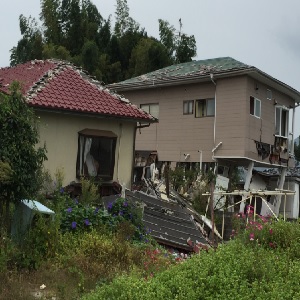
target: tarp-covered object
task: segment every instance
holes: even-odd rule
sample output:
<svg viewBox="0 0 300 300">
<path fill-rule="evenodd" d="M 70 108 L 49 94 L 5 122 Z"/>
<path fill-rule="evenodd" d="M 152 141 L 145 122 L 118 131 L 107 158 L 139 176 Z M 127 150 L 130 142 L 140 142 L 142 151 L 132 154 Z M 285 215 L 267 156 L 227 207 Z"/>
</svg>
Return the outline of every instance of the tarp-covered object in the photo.
<svg viewBox="0 0 300 300">
<path fill-rule="evenodd" d="M 13 218 L 11 233 L 12 237 L 15 241 L 21 242 L 22 239 L 30 227 L 33 226 L 35 221 L 38 216 L 42 216 L 46 218 L 53 218 L 55 213 L 51 210 L 39 202 L 34 200 L 21 200 L 17 206 Z"/>
</svg>

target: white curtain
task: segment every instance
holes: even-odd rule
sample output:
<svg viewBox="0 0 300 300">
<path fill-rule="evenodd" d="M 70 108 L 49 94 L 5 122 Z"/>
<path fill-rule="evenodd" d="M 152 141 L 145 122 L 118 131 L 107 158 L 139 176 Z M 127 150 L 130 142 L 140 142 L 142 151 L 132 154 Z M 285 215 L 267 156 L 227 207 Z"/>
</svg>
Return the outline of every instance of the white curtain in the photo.
<svg viewBox="0 0 300 300">
<path fill-rule="evenodd" d="M 80 136 L 80 175 L 83 176 L 84 174 L 84 163 L 86 163 L 87 157 L 90 151 L 92 143 L 92 138 L 87 138 L 83 136 Z M 84 154 L 83 156 L 81 155 Z"/>
</svg>

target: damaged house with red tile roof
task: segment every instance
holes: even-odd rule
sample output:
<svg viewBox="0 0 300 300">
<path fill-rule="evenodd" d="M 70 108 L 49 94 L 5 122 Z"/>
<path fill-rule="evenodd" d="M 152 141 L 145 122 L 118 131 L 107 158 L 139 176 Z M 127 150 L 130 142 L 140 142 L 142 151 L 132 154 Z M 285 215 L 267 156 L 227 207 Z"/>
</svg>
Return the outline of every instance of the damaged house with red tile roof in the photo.
<svg viewBox="0 0 300 300">
<path fill-rule="evenodd" d="M 293 144 L 294 120 L 295 108 L 300 104 L 300 92 L 253 66 L 248 65 L 229 57 L 221 57 L 212 59 L 193 61 L 174 65 L 117 83 L 112 84 L 108 87 L 126 96 L 130 101 L 159 119 L 159 122 L 148 128 L 141 129 L 141 135 L 137 135 L 136 146 L 136 154 L 156 151 L 160 162 L 167 163 L 174 167 L 178 164 L 204 171 L 216 165 L 219 174 L 230 177 L 230 173 L 234 166 L 241 166 L 246 167 L 248 171 L 244 189 L 249 190 L 253 167 L 280 168 L 280 176 L 277 186 L 281 190 L 284 184 L 287 167 L 294 165 Z M 280 196 L 274 202 L 279 210 L 280 202 Z"/>
<path fill-rule="evenodd" d="M 157 121 L 154 117 L 131 103 L 126 99 L 112 92 L 82 70 L 67 62 L 55 60 L 34 60 L 14 67 L 0 68 L 0 92 L 8 94 L 10 84 L 14 81 L 20 81 L 23 94 L 29 106 L 33 107 L 36 114 L 40 119 L 39 128 L 41 145 L 46 144 L 48 159 L 45 163 L 45 167 L 53 177 L 57 169 L 63 168 L 65 177 L 63 185 L 67 185 L 74 181 L 78 181 L 81 176 L 90 177 L 96 177 L 109 186 L 116 182 L 130 188 L 132 179 L 132 168 L 134 156 L 134 143 L 138 122 L 152 123 Z"/>
</svg>

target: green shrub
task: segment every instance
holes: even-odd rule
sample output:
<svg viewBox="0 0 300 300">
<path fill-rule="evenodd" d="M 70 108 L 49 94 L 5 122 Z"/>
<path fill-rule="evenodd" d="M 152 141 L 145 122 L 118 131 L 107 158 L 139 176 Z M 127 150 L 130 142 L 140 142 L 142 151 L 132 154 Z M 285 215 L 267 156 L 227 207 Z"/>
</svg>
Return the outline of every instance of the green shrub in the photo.
<svg viewBox="0 0 300 300">
<path fill-rule="evenodd" d="M 93 229 L 89 232 L 66 233 L 61 241 L 59 250 L 56 256 L 57 264 L 63 267 L 80 270 L 84 275 L 85 282 L 88 281 L 98 281 L 98 283 L 102 283 L 112 279 L 118 274 L 127 273 L 135 267 L 140 267 L 142 263 L 143 252 L 128 241 L 124 240 L 120 241 L 118 234 L 106 231 L 100 232 Z"/>
<path fill-rule="evenodd" d="M 99 202 L 100 197 L 99 192 L 98 184 L 96 184 L 91 180 L 83 178 L 82 177 L 80 181 L 82 190 L 81 189 L 80 203 L 84 205 L 94 205 Z"/>
<path fill-rule="evenodd" d="M 53 219 L 51 218 L 46 218 L 41 214 L 37 214 L 34 218 L 34 225 L 29 229 L 21 243 L 21 244 L 17 246 L 17 249 L 12 258 L 18 268 L 22 268 L 37 269 L 42 263 L 55 256 L 55 254 L 57 251 L 61 237 L 60 230 L 60 221 L 58 217 Z"/>
<path fill-rule="evenodd" d="M 182 263 L 171 267 L 166 271 L 156 274 L 153 278 L 146 280 L 136 275 L 130 276 L 123 276 L 115 279 L 111 284 L 102 286 L 98 288 L 91 294 L 83 298 L 84 300 L 103 299 L 165 299 L 187 299 L 191 300 L 196 299 L 289 299 L 298 299 L 300 292 L 300 287 L 296 283 L 300 278 L 300 264 L 298 260 L 287 260 L 287 255 L 277 249 L 273 250 L 249 247 L 238 240 L 234 240 L 225 245 L 221 245 L 216 252 L 203 253 L 196 255 Z"/>
<path fill-rule="evenodd" d="M 243 214 L 238 214 L 235 218 L 234 225 L 235 223 L 235 236 L 246 245 L 253 247 L 262 247 L 266 249 L 277 249 L 285 251 L 293 258 L 300 258 L 300 254 L 298 250 L 300 246 L 300 226 L 299 222 L 287 222 L 282 219 L 277 220 L 270 217 L 256 216 L 255 221 L 252 213 L 251 213 L 247 216 Z"/>
<path fill-rule="evenodd" d="M 115 201 L 108 204 L 108 208 L 107 210 L 102 207 L 97 207 L 90 205 L 83 205 L 75 199 L 68 201 L 67 207 L 62 211 L 61 230 L 64 232 L 71 231 L 69 232 L 88 231 L 92 229 L 96 229 L 100 230 L 104 227 L 113 232 L 119 231 L 119 235 L 126 235 L 125 239 L 143 242 L 149 242 L 150 238 L 144 227 L 142 220 L 141 210 L 132 203 L 122 198 L 120 198 Z"/>
</svg>

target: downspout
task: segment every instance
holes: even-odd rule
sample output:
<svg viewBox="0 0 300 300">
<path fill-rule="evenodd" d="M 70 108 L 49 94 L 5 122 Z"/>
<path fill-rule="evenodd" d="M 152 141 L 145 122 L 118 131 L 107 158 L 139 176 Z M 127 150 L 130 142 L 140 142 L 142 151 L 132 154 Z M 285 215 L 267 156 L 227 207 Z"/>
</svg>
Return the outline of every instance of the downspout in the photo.
<svg viewBox="0 0 300 300">
<path fill-rule="evenodd" d="M 119 163 L 120 157 L 121 141 L 123 130 L 123 126 L 121 122 L 119 125 L 119 144 L 118 151 L 117 166 L 117 180 L 121 185 L 120 181 L 119 174 L 119 169 L 120 161 Z"/>
<path fill-rule="evenodd" d="M 223 143 L 221 141 L 216 147 L 216 116 L 217 118 L 216 110 L 217 106 L 216 87 L 216 83 L 214 80 L 214 76 L 212 72 L 210 74 L 210 78 L 215 87 L 215 107 L 214 126 L 214 134 L 213 132 L 214 138 L 214 147 L 212 150 L 212 157 L 213 161 L 215 161 L 214 175 L 217 176 L 218 161 L 214 158 L 214 153 L 217 148 Z M 211 219 L 212 225 L 212 243 L 213 247 L 215 247 L 214 234 L 215 229 L 214 212 L 214 199 L 215 183 L 213 179 L 210 184 L 210 193 L 211 191 L 210 200 Z"/>
<path fill-rule="evenodd" d="M 214 80 L 214 74 L 212 73 L 210 73 L 210 78 L 215 87 L 215 108 L 214 125 L 214 131 L 213 135 L 214 147 L 212 150 L 212 159 L 215 163 L 215 165 L 214 172 L 216 176 L 217 171 L 217 167 L 218 163 L 216 159 L 214 157 L 214 153 L 218 147 L 223 143 L 221 141 L 216 147 L 216 129 L 217 107 L 217 100 L 216 87 L 217 85 L 215 81 Z"/>
<path fill-rule="evenodd" d="M 292 122 L 292 141 L 290 154 L 291 154 L 293 158 L 294 156 L 294 134 L 295 118 L 295 107 L 293 107 Z"/>
<path fill-rule="evenodd" d="M 216 121 L 217 113 L 216 115 L 217 102 L 216 87 L 217 85 L 215 81 L 214 82 L 214 77 L 213 73 L 210 73 L 210 78 L 212 82 L 215 86 L 215 110 L 214 125 L 214 145 L 215 147 L 216 139 Z"/>
<path fill-rule="evenodd" d="M 294 157 L 294 145 L 295 137 L 294 133 L 295 125 L 295 110 L 300 104 L 300 102 L 297 102 L 295 105 L 295 107 L 293 107 L 292 124 L 292 141 L 290 154 Z"/>
</svg>

